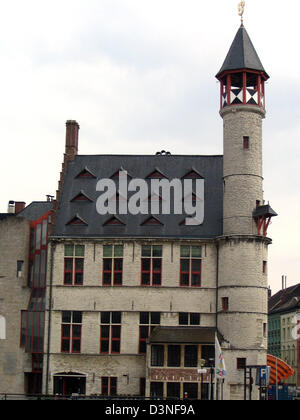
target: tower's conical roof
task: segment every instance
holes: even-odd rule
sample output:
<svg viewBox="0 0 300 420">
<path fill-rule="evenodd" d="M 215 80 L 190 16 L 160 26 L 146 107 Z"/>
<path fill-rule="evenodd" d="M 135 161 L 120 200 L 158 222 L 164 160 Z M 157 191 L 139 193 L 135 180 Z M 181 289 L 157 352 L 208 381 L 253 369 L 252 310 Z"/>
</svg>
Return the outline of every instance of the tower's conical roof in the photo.
<svg viewBox="0 0 300 420">
<path fill-rule="evenodd" d="M 269 77 L 266 72 L 253 45 L 251 40 L 246 30 L 242 24 L 239 29 L 228 53 L 224 63 L 221 69 L 216 76 L 217 78 L 225 71 L 244 69 L 248 69 L 253 70 L 260 71 L 264 72 L 267 77 Z"/>
</svg>

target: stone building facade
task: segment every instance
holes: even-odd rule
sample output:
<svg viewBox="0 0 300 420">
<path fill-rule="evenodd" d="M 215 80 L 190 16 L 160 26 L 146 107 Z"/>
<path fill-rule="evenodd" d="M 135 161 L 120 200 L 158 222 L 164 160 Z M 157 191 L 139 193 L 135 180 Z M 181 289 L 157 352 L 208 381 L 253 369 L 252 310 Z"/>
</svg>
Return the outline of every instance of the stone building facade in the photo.
<svg viewBox="0 0 300 420">
<path fill-rule="evenodd" d="M 30 357 L 24 357 L 23 351 L 20 347 L 20 308 L 26 308 L 30 296 L 30 292 L 26 287 L 26 279 L 28 267 L 29 223 L 26 219 L 7 214 L 0 217 L 0 290 L 0 315 L 4 321 L 2 323 L 2 336 L 0 340 L 0 393 L 8 393 L 8 392 L 24 394 L 24 372 L 28 372 L 31 370 Z"/>
<path fill-rule="evenodd" d="M 264 202 L 262 170 L 262 123 L 265 116 L 265 82 L 269 78 L 260 61 L 246 30 L 241 25 L 217 78 L 220 83 L 221 116 L 224 124 L 224 156 L 173 156 L 164 152 L 151 156 L 112 155 L 84 156 L 77 155 L 79 125 L 74 121 L 67 121 L 66 149 L 70 151 L 60 179 L 54 228 L 48 250 L 47 298 L 44 349 L 43 392 L 59 394 L 137 395 L 152 397 L 168 397 L 208 399 L 212 394 L 211 368 L 214 364 L 215 335 L 219 338 L 228 370 L 222 393 L 225 399 L 242 399 L 244 394 L 244 367 L 267 365 L 268 246 L 272 243 L 267 233 L 270 220 L 277 214 Z M 123 213 L 107 214 L 99 212 L 100 181 L 108 179 L 118 187 L 106 200 L 116 201 L 118 209 L 133 198 L 133 193 L 122 195 L 120 172 L 127 174 L 127 181 L 144 180 L 149 187 L 152 180 L 189 180 L 192 186 L 191 203 L 203 202 L 204 218 L 197 226 L 184 223 L 187 213 L 166 214 L 140 211 L 137 215 Z M 201 180 L 205 192 L 198 197 L 195 187 L 196 180 Z M 147 210 L 152 209 L 153 192 L 150 188 L 150 194 L 139 201 L 147 200 Z M 164 198 L 158 191 L 156 199 L 162 207 Z"/>
<path fill-rule="evenodd" d="M 44 323 L 45 308 L 43 304 L 45 297 L 45 284 L 47 253 L 48 227 L 50 220 L 50 212 L 54 203 L 48 202 L 33 202 L 25 208 L 25 203 L 10 201 L 9 212 L 4 214 L 0 214 L 0 361 L 0 394 L 41 394 L 43 355 Z"/>
</svg>

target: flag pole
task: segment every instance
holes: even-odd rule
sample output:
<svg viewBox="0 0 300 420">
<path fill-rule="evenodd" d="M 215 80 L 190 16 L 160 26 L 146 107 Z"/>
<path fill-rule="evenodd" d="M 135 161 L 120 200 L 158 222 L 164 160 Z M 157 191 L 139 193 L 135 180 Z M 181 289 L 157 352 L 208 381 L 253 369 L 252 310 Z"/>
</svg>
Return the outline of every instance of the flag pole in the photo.
<svg viewBox="0 0 300 420">
<path fill-rule="evenodd" d="M 218 400 L 217 386 L 218 386 L 217 372 L 217 368 L 218 358 L 219 357 L 218 352 L 217 345 L 218 341 L 217 334 L 217 330 L 215 333 L 215 370 L 214 368 L 215 376 L 214 381 L 215 385 L 214 390 L 215 400 Z"/>
</svg>

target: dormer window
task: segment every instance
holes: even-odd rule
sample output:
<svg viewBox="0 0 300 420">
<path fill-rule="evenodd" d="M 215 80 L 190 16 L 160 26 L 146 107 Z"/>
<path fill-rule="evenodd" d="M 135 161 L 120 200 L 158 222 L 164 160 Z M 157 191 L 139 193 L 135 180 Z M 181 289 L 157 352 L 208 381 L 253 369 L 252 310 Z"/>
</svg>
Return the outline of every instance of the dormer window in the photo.
<svg viewBox="0 0 300 420">
<path fill-rule="evenodd" d="M 68 225 L 85 226 L 89 225 L 77 214 L 77 215 L 72 218 L 67 224 Z"/>
<path fill-rule="evenodd" d="M 154 171 L 150 173 L 147 177 L 147 179 L 167 179 L 167 178 L 159 169 L 155 169 Z"/>
<path fill-rule="evenodd" d="M 76 195 L 71 201 L 72 202 L 92 202 L 93 200 L 88 197 L 82 190 L 81 192 Z"/>
<path fill-rule="evenodd" d="M 160 220 L 153 216 L 151 216 L 142 223 L 141 226 L 163 226 L 163 224 Z"/>
<path fill-rule="evenodd" d="M 125 173 L 127 174 L 127 178 L 133 179 L 132 178 L 132 176 L 128 173 L 129 172 L 121 167 L 120 169 L 113 173 L 113 175 L 111 175 L 110 179 L 118 178 L 123 175 L 123 177 Z"/>
<path fill-rule="evenodd" d="M 102 225 L 105 226 L 123 226 L 126 224 L 122 222 L 118 217 L 114 216 L 112 217 Z"/>
<path fill-rule="evenodd" d="M 89 179 L 90 178 L 94 179 L 97 177 L 86 167 L 75 177 L 78 178 L 85 178 Z"/>
<path fill-rule="evenodd" d="M 181 178 L 183 179 L 203 179 L 203 177 L 197 170 L 193 169 L 190 171 Z"/>
</svg>

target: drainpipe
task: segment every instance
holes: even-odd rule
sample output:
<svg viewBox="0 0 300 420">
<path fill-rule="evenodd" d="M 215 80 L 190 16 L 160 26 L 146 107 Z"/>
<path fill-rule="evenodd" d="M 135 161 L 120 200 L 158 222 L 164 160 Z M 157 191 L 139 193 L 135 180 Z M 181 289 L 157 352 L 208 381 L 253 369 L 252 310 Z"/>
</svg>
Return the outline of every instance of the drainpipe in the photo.
<svg viewBox="0 0 300 420">
<path fill-rule="evenodd" d="M 218 291 L 219 285 L 219 243 L 217 243 L 216 246 L 217 253 L 216 270 L 216 329 L 218 333 L 218 303 L 219 289 Z"/>
<path fill-rule="evenodd" d="M 48 313 L 49 311 L 48 320 L 48 334 L 47 349 L 46 358 L 47 356 L 46 375 L 46 395 L 48 395 L 49 391 L 49 376 L 50 354 L 50 343 L 51 331 L 52 309 L 52 300 L 53 292 L 52 288 L 53 284 L 53 274 L 54 258 L 54 254 L 56 245 L 51 241 L 50 265 L 50 271 L 49 292 L 49 306 Z"/>
</svg>

